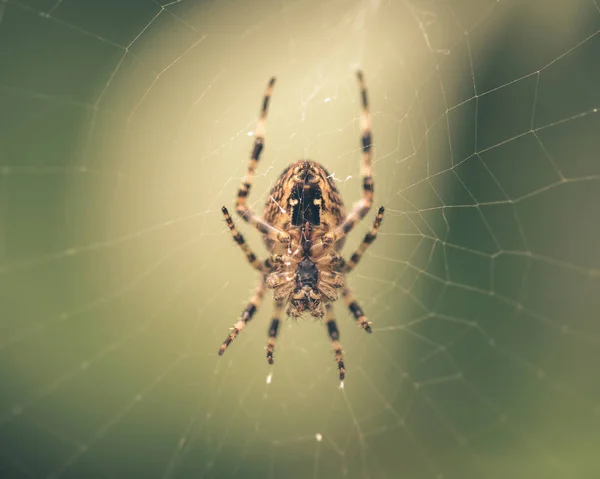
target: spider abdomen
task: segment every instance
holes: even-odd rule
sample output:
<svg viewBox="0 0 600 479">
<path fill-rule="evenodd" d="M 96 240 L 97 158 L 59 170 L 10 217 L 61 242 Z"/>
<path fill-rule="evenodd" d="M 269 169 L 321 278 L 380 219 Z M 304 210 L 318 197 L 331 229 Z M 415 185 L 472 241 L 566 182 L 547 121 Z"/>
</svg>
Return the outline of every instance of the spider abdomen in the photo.
<svg viewBox="0 0 600 479">
<path fill-rule="evenodd" d="M 294 232 L 298 232 L 305 223 L 309 222 L 314 228 L 314 238 L 317 240 L 326 233 L 341 224 L 345 215 L 343 202 L 332 177 L 324 167 L 316 162 L 308 160 L 300 160 L 287 167 L 281 174 L 270 191 L 263 215 L 263 219 L 277 228 L 287 232 L 294 236 Z M 278 248 L 272 239 L 265 237 L 267 248 L 271 251 Z M 342 247 L 343 240 L 334 246 L 337 251 Z"/>
</svg>

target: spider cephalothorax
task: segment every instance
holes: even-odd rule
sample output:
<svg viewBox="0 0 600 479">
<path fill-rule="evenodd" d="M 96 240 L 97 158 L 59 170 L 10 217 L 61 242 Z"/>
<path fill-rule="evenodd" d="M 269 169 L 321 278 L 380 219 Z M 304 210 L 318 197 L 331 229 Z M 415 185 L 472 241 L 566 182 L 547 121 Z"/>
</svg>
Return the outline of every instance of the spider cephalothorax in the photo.
<svg viewBox="0 0 600 479">
<path fill-rule="evenodd" d="M 379 210 L 371 230 L 347 262 L 338 254 L 344 243 L 345 237 L 368 212 L 372 205 L 374 187 L 371 172 L 372 141 L 366 89 L 362 73 L 357 72 L 361 94 L 362 198 L 349 214 L 345 213 L 341 197 L 332 178 L 324 167 L 314 161 L 303 160 L 293 163 L 282 172 L 270 192 L 263 217 L 257 216 L 247 204 L 247 199 L 264 144 L 264 131 L 270 96 L 276 79 L 270 79 L 263 102 L 247 173 L 237 195 L 236 210 L 244 220 L 257 228 L 263 235 L 266 246 L 272 254 L 264 261 L 259 260 L 236 229 L 227 209 L 222 208 L 228 226 L 252 266 L 261 273 L 261 280 L 256 292 L 218 351 L 221 356 L 255 313 L 264 295 L 265 287 L 273 289 L 275 303 L 267 347 L 267 359 L 272 365 L 275 343 L 283 310 L 294 319 L 303 316 L 324 317 L 338 366 L 340 379 L 345 377 L 339 334 L 332 307 L 340 289 L 348 308 L 361 328 L 370 333 L 370 324 L 345 282 L 345 276 L 356 266 L 366 249 L 374 240 L 383 217 L 383 206 Z"/>
</svg>

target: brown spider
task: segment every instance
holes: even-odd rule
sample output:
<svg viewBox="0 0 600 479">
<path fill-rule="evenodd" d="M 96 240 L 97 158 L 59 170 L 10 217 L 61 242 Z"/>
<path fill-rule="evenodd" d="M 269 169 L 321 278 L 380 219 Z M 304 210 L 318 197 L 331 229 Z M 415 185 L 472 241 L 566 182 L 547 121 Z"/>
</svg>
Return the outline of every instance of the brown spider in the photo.
<svg viewBox="0 0 600 479">
<path fill-rule="evenodd" d="M 255 133 L 255 139 L 246 176 L 237 194 L 236 211 L 247 222 L 253 225 L 262 233 L 267 247 L 273 254 L 265 260 L 259 260 L 246 243 L 242 235 L 237 231 L 226 207 L 221 208 L 228 226 L 252 266 L 261 273 L 261 280 L 254 295 L 219 350 L 220 356 L 252 318 L 260 304 L 266 287 L 273 289 L 275 303 L 266 354 L 268 362 L 272 365 L 275 342 L 283 310 L 290 316 L 296 318 L 308 313 L 317 319 L 325 316 L 328 333 L 336 356 L 340 380 L 344 380 L 345 372 L 338 329 L 334 318 L 332 303 L 337 300 L 339 287 L 350 311 L 361 328 L 371 334 L 370 324 L 344 280 L 344 275 L 353 270 L 367 248 L 375 239 L 383 217 L 384 207 L 380 208 L 371 230 L 347 262 L 338 253 L 345 241 L 345 237 L 361 219 L 365 217 L 372 205 L 374 185 L 371 174 L 372 140 L 366 88 L 361 71 L 357 75 L 361 93 L 361 127 L 363 196 L 349 215 L 345 214 L 342 200 L 333 180 L 324 167 L 315 162 L 307 160 L 297 161 L 284 170 L 271 190 L 263 217 L 257 216 L 247 204 L 247 198 L 264 143 L 265 122 L 275 77 L 269 81 Z"/>
</svg>

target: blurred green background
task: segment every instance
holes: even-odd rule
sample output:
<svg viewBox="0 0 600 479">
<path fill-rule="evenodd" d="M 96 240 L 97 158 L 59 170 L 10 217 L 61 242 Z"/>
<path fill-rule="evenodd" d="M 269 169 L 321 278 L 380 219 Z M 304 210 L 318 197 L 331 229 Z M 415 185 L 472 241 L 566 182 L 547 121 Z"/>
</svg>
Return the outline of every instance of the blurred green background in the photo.
<svg viewBox="0 0 600 479">
<path fill-rule="evenodd" d="M 3 0 L 0 7 L 0 477 L 5 478 L 513 478 L 600 478 L 600 245 L 600 61 L 600 8 L 595 0 L 554 1 L 240 1 Z M 276 74 L 265 149 L 249 202 L 260 212 L 279 173 L 289 162 L 305 157 L 321 162 L 334 174 L 348 207 L 359 198 L 359 97 L 352 71 L 363 68 L 370 96 L 375 146 L 375 203 L 387 207 L 380 235 L 348 281 L 375 327 L 371 337 L 359 331 L 341 301 L 336 310 L 348 373 L 342 389 L 324 327 L 310 319 L 282 324 L 273 367 L 267 365 L 264 351 L 272 306 L 269 292 L 253 321 L 220 359 L 216 351 L 245 305 L 258 279 L 230 237 L 220 214 L 221 205 L 232 206 L 252 144 L 251 136 L 267 79 Z M 375 209 L 351 235 L 344 250 L 348 256 L 372 223 Z M 267 255 L 258 234 L 244 224 L 239 227 L 258 254 Z"/>
</svg>

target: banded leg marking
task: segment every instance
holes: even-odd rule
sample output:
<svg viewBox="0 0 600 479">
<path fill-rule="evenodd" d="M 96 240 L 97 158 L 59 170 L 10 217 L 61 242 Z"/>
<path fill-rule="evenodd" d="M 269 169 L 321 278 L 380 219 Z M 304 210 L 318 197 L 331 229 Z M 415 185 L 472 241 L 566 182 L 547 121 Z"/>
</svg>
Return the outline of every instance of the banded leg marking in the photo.
<svg viewBox="0 0 600 479">
<path fill-rule="evenodd" d="M 222 211 L 226 221 L 227 225 L 231 232 L 233 236 L 234 241 L 238 244 L 245 254 L 248 261 L 254 269 L 259 271 L 263 271 L 263 266 L 267 262 L 260 261 L 247 244 L 242 234 L 238 232 L 228 211 L 226 207 L 222 206 Z"/>
<path fill-rule="evenodd" d="M 273 358 L 276 339 L 279 329 L 281 317 L 284 309 L 284 304 L 275 302 L 273 317 L 269 330 L 269 337 L 266 350 L 267 350 L 266 357 L 269 364 L 274 364 L 274 358 Z"/>
<path fill-rule="evenodd" d="M 221 346 L 218 353 L 220 357 L 226 350 L 233 341 L 244 328 L 249 320 L 250 321 L 260 305 L 265 291 L 265 278 L 263 275 L 255 293 L 242 313 L 241 317 L 234 326 L 229 334 Z"/>
<path fill-rule="evenodd" d="M 328 332 L 332 347 L 334 351 L 338 369 L 339 371 L 339 379 L 344 381 L 345 375 L 345 366 L 343 360 L 342 352 L 342 348 L 339 339 L 339 332 L 333 313 L 333 307 L 329 302 L 326 306 L 326 324 Z"/>
<path fill-rule="evenodd" d="M 324 237 L 324 242 L 326 247 L 330 246 L 339 240 L 351 231 L 358 222 L 366 216 L 372 205 L 373 200 L 374 186 L 371 167 L 372 163 L 372 155 L 373 137 L 371 129 L 371 125 L 366 85 L 364 79 L 363 73 L 360 70 L 356 73 L 359 85 L 361 97 L 361 111 L 360 118 L 361 140 L 362 159 L 361 166 L 361 175 L 363 179 L 363 194 L 361 199 L 347 216 L 342 223 Z"/>
<path fill-rule="evenodd" d="M 366 234 L 362 242 L 357 249 L 351 256 L 349 260 L 344 262 L 340 270 L 346 274 L 352 271 L 358 263 L 367 249 L 375 240 L 377 236 L 377 233 L 382 221 L 384 213 L 384 206 L 380 207 L 370 232 Z"/>
<path fill-rule="evenodd" d="M 275 83 L 275 77 L 271 77 L 266 89 L 258 122 L 254 134 L 254 142 L 249 161 L 247 173 L 238 191 L 236 203 L 236 212 L 247 222 L 248 222 L 258 229 L 263 234 L 268 234 L 273 238 L 283 242 L 289 241 L 289 235 L 281 230 L 274 227 L 253 212 L 247 204 L 247 198 L 251 188 L 254 175 L 258 164 L 260 160 L 260 156 L 264 147 L 265 127 L 270 97 Z"/>
<path fill-rule="evenodd" d="M 348 308 L 353 315 L 359 326 L 363 329 L 368 333 L 372 333 L 371 326 L 372 322 L 368 320 L 364 313 L 362 309 L 355 299 L 350 289 L 346 285 L 342 290 L 342 295 Z"/>
</svg>

